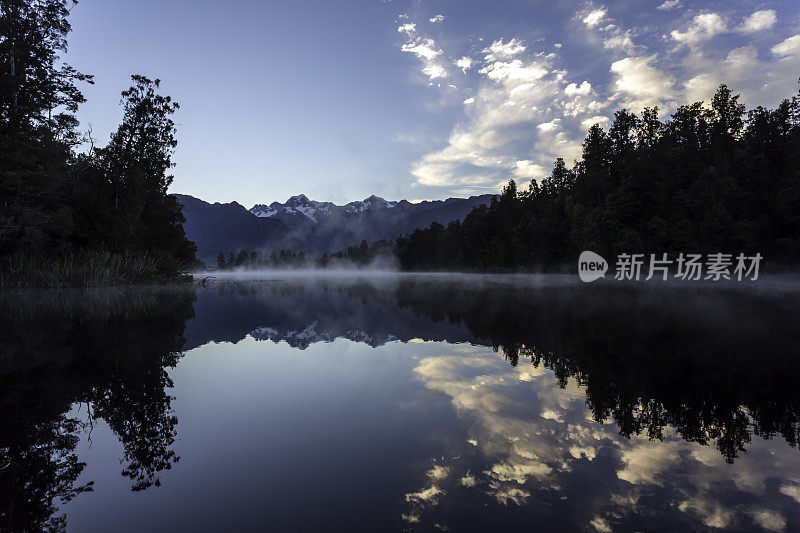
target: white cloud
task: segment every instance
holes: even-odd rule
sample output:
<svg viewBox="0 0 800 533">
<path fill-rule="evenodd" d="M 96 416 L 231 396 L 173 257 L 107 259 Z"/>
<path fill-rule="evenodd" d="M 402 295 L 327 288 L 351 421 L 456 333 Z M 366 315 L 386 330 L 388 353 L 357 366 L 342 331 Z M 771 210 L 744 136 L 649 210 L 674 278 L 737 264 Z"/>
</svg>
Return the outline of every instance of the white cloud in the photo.
<svg viewBox="0 0 800 533">
<path fill-rule="evenodd" d="M 800 34 L 788 38 L 771 48 L 772 53 L 782 57 L 789 56 L 800 56 Z"/>
<path fill-rule="evenodd" d="M 414 493 L 408 493 L 404 496 L 407 502 L 411 502 L 430 503 L 435 504 L 438 496 L 443 495 L 445 491 L 434 485 L 432 486 Z"/>
<path fill-rule="evenodd" d="M 708 101 L 711 95 L 713 95 L 719 85 L 720 81 L 719 77 L 713 74 L 707 72 L 699 74 L 688 80 L 684 84 L 684 92 L 686 103 L 695 102 Z"/>
<path fill-rule="evenodd" d="M 597 115 L 596 101 L 586 102 L 592 91 L 588 80 L 569 89 L 570 97 L 565 94 L 567 71 L 554 67 L 558 57 L 555 52 L 547 53 L 530 50 L 528 44 L 516 37 L 509 40 L 497 40 L 483 49 L 485 60 L 470 59 L 470 67 L 477 75 L 474 87 L 459 101 L 470 108 L 465 121 L 454 126 L 444 146 L 424 154 L 411 166 L 411 173 L 417 184 L 434 187 L 448 187 L 453 193 L 471 186 L 473 191 L 495 189 L 511 175 L 521 179 L 535 179 L 547 174 L 545 168 L 557 157 L 562 156 L 568 159 L 579 157 L 584 131 L 579 129 L 579 114 L 591 109 Z M 566 97 L 570 102 L 561 102 Z"/>
<path fill-rule="evenodd" d="M 629 51 L 633 49 L 634 45 L 629 35 L 625 34 L 619 34 L 612 37 L 605 39 L 603 43 L 604 48 L 609 49 L 616 49 L 625 51 Z"/>
<path fill-rule="evenodd" d="M 507 62 L 496 62 L 489 65 L 480 70 L 480 73 L 485 74 L 490 79 L 511 84 L 530 82 L 540 79 L 548 73 L 547 69 L 537 62 L 525 63 L 518 59 Z"/>
<path fill-rule="evenodd" d="M 613 18 L 608 18 L 604 7 L 587 12 L 583 12 L 579 17 L 584 14 L 582 21 L 592 31 L 588 33 L 590 44 L 602 43 L 604 49 L 627 52 L 631 52 L 635 46 L 631 37 L 634 33 L 630 29 L 626 30 L 620 27 Z"/>
<path fill-rule="evenodd" d="M 783 494 L 792 498 L 798 503 L 800 503 L 800 485 L 785 484 L 780 487 L 779 491 Z"/>
<path fill-rule="evenodd" d="M 467 171 L 468 167 L 483 169 L 506 165 L 494 153 L 507 141 L 498 130 L 487 127 L 483 129 L 478 128 L 464 129 L 460 127 L 456 127 L 451 134 L 447 146 L 443 149 L 425 154 L 422 159 L 415 164 L 411 173 L 417 178 L 417 182 L 423 185 L 440 187 L 457 184 L 474 184 L 487 183 L 490 179 L 483 175 L 476 175 Z"/>
<path fill-rule="evenodd" d="M 784 517 L 780 513 L 766 509 L 758 509 L 753 512 L 753 517 L 756 523 L 765 529 L 773 531 L 785 531 L 787 525 Z"/>
<path fill-rule="evenodd" d="M 432 16 L 429 20 L 430 23 L 434 23 L 441 22 L 445 20 L 445 16 L 441 14 L 438 14 L 433 17 Z"/>
<path fill-rule="evenodd" d="M 427 472 L 427 476 L 433 480 L 438 481 L 446 478 L 450 474 L 451 468 L 446 466 L 435 465 Z"/>
<path fill-rule="evenodd" d="M 495 41 L 489 46 L 483 50 L 486 61 L 495 61 L 499 59 L 506 59 L 517 55 L 525 51 L 526 49 L 522 42 L 515 38 L 513 38 L 509 41 L 504 43 L 502 39 Z"/>
<path fill-rule="evenodd" d="M 625 103 L 626 107 L 640 108 L 644 106 L 660 105 L 672 97 L 674 83 L 671 78 L 650 64 L 654 60 L 655 56 L 647 57 L 629 57 L 612 63 L 611 71 L 615 76 L 615 88 L 620 94 L 629 97 Z"/>
<path fill-rule="evenodd" d="M 422 72 L 428 76 L 430 80 L 438 79 L 447 77 L 447 73 L 445 69 L 441 66 L 436 64 L 429 64 L 422 68 Z"/>
<path fill-rule="evenodd" d="M 575 83 L 571 83 L 567 85 L 564 91 L 567 96 L 580 95 L 588 95 L 591 91 L 591 85 L 586 79 L 579 86 Z"/>
<path fill-rule="evenodd" d="M 602 21 L 606 14 L 606 10 L 603 8 L 599 8 L 593 10 L 586 14 L 582 21 L 586 26 L 592 28 L 598 25 Z"/>
<path fill-rule="evenodd" d="M 741 25 L 736 29 L 745 33 L 751 33 L 771 28 L 777 21 L 776 11 L 772 10 L 760 10 L 753 13 L 745 19 Z"/>
<path fill-rule="evenodd" d="M 448 75 L 447 69 L 436 60 L 443 52 L 437 46 L 434 40 L 431 38 L 419 36 L 414 23 L 407 23 L 398 27 L 398 32 L 405 33 L 409 39 L 401 47 L 401 51 L 413 54 L 422 61 L 423 65 L 421 70 L 427 77 L 430 85 L 433 80 L 446 78 Z M 453 88 L 456 86 L 449 86 Z"/>
<path fill-rule="evenodd" d="M 405 33 L 410 34 L 414 32 L 415 32 L 416 24 L 412 23 L 405 23 L 398 27 L 397 31 L 401 33 Z"/>
<path fill-rule="evenodd" d="M 727 31 L 727 25 L 724 19 L 718 13 L 706 13 L 695 16 L 690 26 L 684 33 L 677 30 L 672 31 L 670 35 L 675 40 L 681 43 L 692 46 L 711 38 L 713 36 Z"/>
<path fill-rule="evenodd" d="M 611 533 L 613 530 L 608 524 L 606 520 L 599 516 L 594 518 L 590 521 L 590 525 L 592 525 L 598 532 L 603 533 Z"/>
<path fill-rule="evenodd" d="M 656 9 L 661 11 L 673 9 L 679 7 L 681 4 L 681 0 L 665 0 L 662 4 L 658 5 Z"/>
<path fill-rule="evenodd" d="M 466 71 L 470 69 L 473 65 L 473 61 L 470 57 L 464 56 L 456 61 L 456 66 L 460 69 L 466 74 Z"/>
<path fill-rule="evenodd" d="M 581 122 L 581 126 L 585 129 L 589 129 L 592 125 L 597 124 L 603 125 L 611 121 L 608 117 L 599 115 L 597 116 L 593 116 L 589 118 L 585 119 Z"/>
<path fill-rule="evenodd" d="M 710 501 L 700 496 L 696 496 L 682 502 L 678 507 L 683 512 L 691 511 L 697 514 L 705 525 L 714 528 L 725 528 L 729 525 L 735 515 L 732 510 L 724 508 L 720 503 L 714 501 Z"/>
<path fill-rule="evenodd" d="M 402 45 L 401 50 L 404 52 L 413 53 L 418 57 L 429 61 L 440 55 L 442 51 L 437 49 L 434 40 L 429 38 L 419 39 L 414 41 L 410 41 Z"/>
<path fill-rule="evenodd" d="M 518 506 L 520 506 L 525 503 L 530 496 L 530 492 L 526 490 L 515 487 L 511 487 L 503 486 L 498 483 L 491 483 L 492 490 L 491 493 L 499 503 L 507 506 L 509 502 L 511 502 Z"/>
<path fill-rule="evenodd" d="M 524 484 L 529 477 L 544 477 L 552 472 L 552 468 L 545 464 L 538 462 L 533 461 L 529 462 L 521 462 L 514 464 L 501 462 L 494 464 L 490 470 L 483 472 L 498 481 L 511 481 L 520 484 Z"/>
<path fill-rule="evenodd" d="M 560 119 L 554 119 L 548 122 L 537 124 L 537 129 L 543 132 L 549 132 L 554 130 L 560 128 Z"/>
<path fill-rule="evenodd" d="M 769 104 L 770 100 L 777 102 L 791 92 L 792 76 L 788 73 L 799 66 L 800 61 L 793 59 L 784 59 L 780 61 L 760 60 L 757 46 L 748 45 L 732 49 L 724 56 L 720 57 L 718 53 L 707 53 L 701 50 L 695 50 L 686 57 L 683 64 L 687 68 L 683 84 L 683 94 L 677 99 L 682 103 L 702 101 L 708 102 L 721 83 L 725 83 L 734 91 L 742 95 L 742 101 L 749 106 L 756 102 Z"/>
<path fill-rule="evenodd" d="M 651 441 L 640 441 L 629 447 L 622 453 L 621 460 L 625 467 L 617 472 L 617 477 L 632 484 L 650 484 L 661 485 L 664 481 L 660 475 L 678 460 L 679 443 L 674 441 L 669 442 Z"/>
<path fill-rule="evenodd" d="M 515 162 L 515 167 L 513 170 L 514 177 L 525 179 L 534 179 L 541 178 L 547 175 L 548 173 L 547 169 L 541 165 L 537 164 L 530 160 L 520 160 Z"/>
</svg>

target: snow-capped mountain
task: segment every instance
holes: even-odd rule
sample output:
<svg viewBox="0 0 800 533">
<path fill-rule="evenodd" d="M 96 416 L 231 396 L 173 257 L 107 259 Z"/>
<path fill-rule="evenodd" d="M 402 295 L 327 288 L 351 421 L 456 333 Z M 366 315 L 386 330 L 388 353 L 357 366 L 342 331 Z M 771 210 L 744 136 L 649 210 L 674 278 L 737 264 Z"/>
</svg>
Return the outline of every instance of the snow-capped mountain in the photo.
<svg viewBox="0 0 800 533">
<path fill-rule="evenodd" d="M 319 321 L 315 321 L 302 329 L 282 332 L 271 326 L 260 326 L 248 334 L 256 340 L 270 340 L 276 343 L 284 341 L 291 346 L 302 350 L 307 348 L 315 342 L 331 342 L 338 337 L 345 338 L 355 342 L 365 343 L 373 347 L 377 347 L 400 339 L 392 334 L 372 334 L 356 329 L 351 329 L 337 335 L 326 328 L 320 326 Z"/>
<path fill-rule="evenodd" d="M 343 206 L 345 211 L 349 213 L 360 213 L 369 210 L 388 208 L 392 208 L 397 206 L 399 202 L 388 201 L 378 196 L 372 195 L 364 200 L 351 202 Z"/>
<path fill-rule="evenodd" d="M 342 251 L 365 240 L 370 243 L 383 239 L 393 240 L 418 228 L 426 228 L 434 221 L 446 225 L 453 220 L 462 220 L 473 207 L 490 203 L 493 194 L 413 203 L 406 200 L 389 201 L 374 195 L 362 200 L 339 205 L 329 202 L 313 201 L 303 194 L 290 197 L 285 203 L 258 204 L 248 210 L 239 204 L 211 204 L 187 195 L 175 195 L 184 209 L 186 234 L 197 244 L 199 258 L 211 264 L 215 262 L 219 250 L 227 254 L 243 249 L 250 251 L 257 250 L 267 255 L 274 250 L 289 249 L 315 255 Z"/>
<path fill-rule="evenodd" d="M 341 212 L 354 214 L 376 209 L 391 208 L 397 206 L 399 202 L 391 202 L 373 195 L 361 201 L 354 201 L 341 206 L 328 202 L 322 202 L 311 200 L 306 196 L 301 194 L 289 198 L 285 203 L 273 202 L 269 205 L 256 204 L 249 211 L 259 217 L 267 217 L 283 219 L 293 218 L 299 215 L 304 217 L 313 223 L 318 223 L 323 219 L 332 214 Z"/>
<path fill-rule="evenodd" d="M 303 194 L 289 197 L 285 203 L 273 202 L 269 205 L 261 204 L 254 205 L 249 211 L 259 217 L 264 217 L 281 218 L 280 215 L 288 215 L 293 216 L 298 214 L 306 217 L 312 222 L 317 223 L 322 218 L 338 207 L 334 204 L 330 202 L 319 202 L 311 200 Z"/>
</svg>

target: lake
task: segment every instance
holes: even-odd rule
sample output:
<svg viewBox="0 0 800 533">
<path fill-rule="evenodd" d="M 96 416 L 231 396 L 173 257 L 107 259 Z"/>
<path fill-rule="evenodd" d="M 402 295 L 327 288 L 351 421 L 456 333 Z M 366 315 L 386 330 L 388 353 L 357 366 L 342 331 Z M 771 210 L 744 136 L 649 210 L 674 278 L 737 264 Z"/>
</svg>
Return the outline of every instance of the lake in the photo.
<svg viewBox="0 0 800 533">
<path fill-rule="evenodd" d="M 353 276 L 339 278 L 295 276 L 258 281 L 222 280 L 196 285 L 60 291 L 0 292 L 0 529 L 90 531 L 221 530 L 474 531 L 517 529 L 552 531 L 800 530 L 800 284 L 766 279 L 750 284 L 580 284 L 571 277 Z"/>
</svg>

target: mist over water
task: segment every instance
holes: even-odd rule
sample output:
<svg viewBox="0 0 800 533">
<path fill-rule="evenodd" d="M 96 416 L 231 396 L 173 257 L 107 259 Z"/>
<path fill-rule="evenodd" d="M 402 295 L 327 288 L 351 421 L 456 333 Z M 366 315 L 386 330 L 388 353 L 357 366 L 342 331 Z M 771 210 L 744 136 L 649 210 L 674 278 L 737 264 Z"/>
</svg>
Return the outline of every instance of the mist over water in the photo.
<svg viewBox="0 0 800 533">
<path fill-rule="evenodd" d="M 395 284 L 400 281 L 411 281 L 449 283 L 456 283 L 475 289 L 485 286 L 554 287 L 581 287 L 589 293 L 599 287 L 613 287 L 623 290 L 665 290 L 721 292 L 733 291 L 750 292 L 800 292 L 800 274 L 773 274 L 763 275 L 755 281 L 721 280 L 717 281 L 703 280 L 692 281 L 675 279 L 663 280 L 658 279 L 633 281 L 629 280 L 616 280 L 612 274 L 591 283 L 583 283 L 576 274 L 530 273 L 476 273 L 454 272 L 408 272 L 378 264 L 374 266 L 361 267 L 261 269 L 239 267 L 227 270 L 210 270 L 193 273 L 195 281 L 200 283 L 229 282 L 269 282 L 290 281 L 298 283 L 323 281 L 355 283 L 362 282 Z"/>
</svg>

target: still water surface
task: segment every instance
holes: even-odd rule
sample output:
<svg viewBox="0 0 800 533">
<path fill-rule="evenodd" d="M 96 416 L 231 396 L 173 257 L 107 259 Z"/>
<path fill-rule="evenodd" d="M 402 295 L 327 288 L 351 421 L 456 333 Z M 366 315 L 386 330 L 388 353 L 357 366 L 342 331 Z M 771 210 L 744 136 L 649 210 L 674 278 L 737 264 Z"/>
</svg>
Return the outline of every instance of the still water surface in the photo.
<svg viewBox="0 0 800 533">
<path fill-rule="evenodd" d="M 0 530 L 136 531 L 331 530 L 478 531 L 512 529 L 551 531 L 800 530 L 800 293 L 796 285 L 764 284 L 748 287 L 637 287 L 579 285 L 552 278 L 509 284 L 487 279 L 407 277 L 365 280 L 296 280 L 90 291 L 0 293 Z"/>
</svg>

